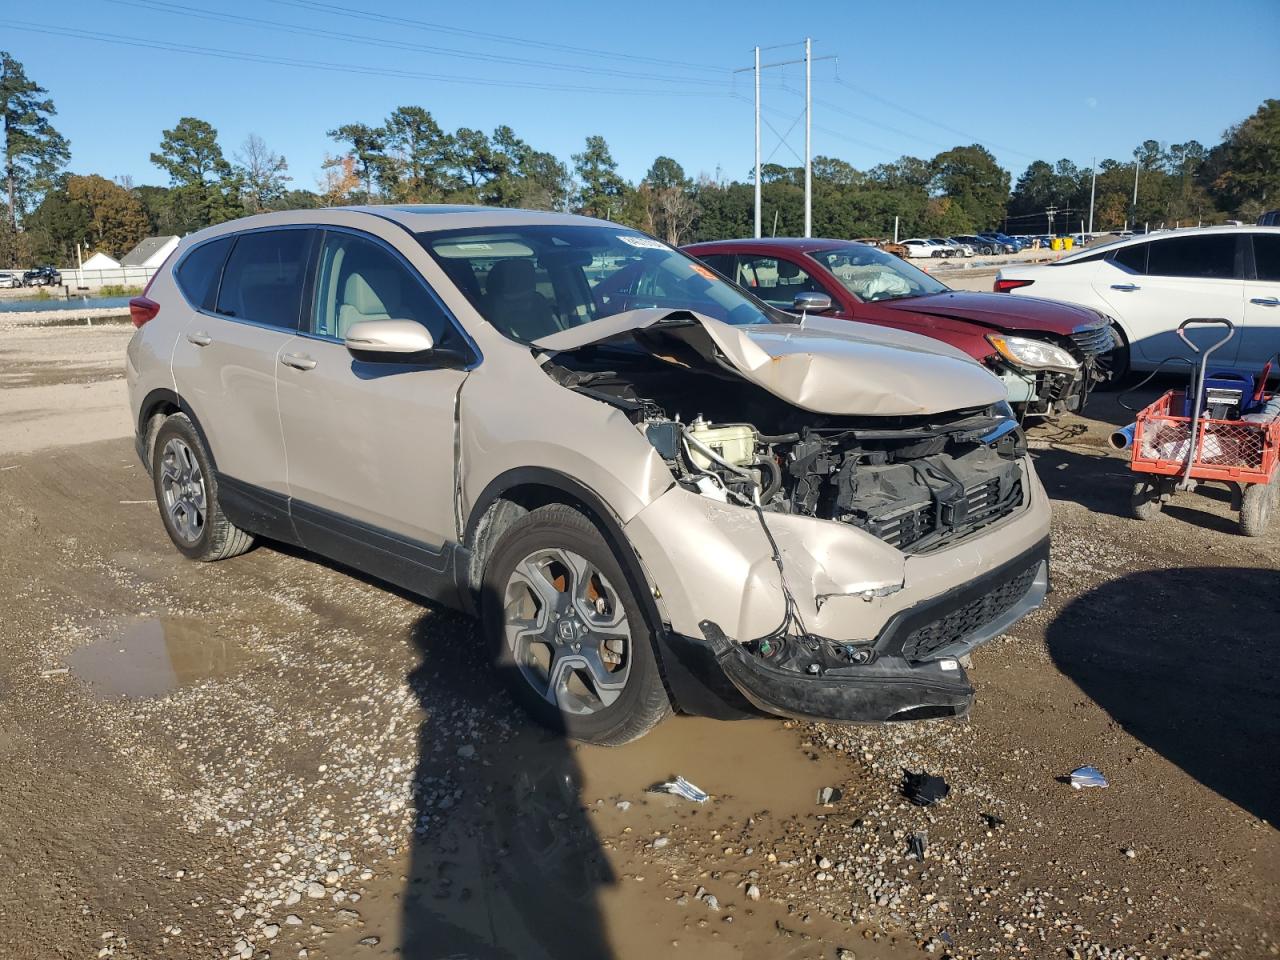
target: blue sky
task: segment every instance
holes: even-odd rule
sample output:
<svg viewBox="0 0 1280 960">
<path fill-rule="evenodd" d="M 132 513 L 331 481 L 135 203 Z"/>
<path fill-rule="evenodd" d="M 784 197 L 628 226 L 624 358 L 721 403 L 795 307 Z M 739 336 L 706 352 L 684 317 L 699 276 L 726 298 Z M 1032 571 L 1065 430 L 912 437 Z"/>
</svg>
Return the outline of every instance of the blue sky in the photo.
<svg viewBox="0 0 1280 960">
<path fill-rule="evenodd" d="M 604 134 L 625 177 L 639 179 L 657 154 L 673 155 L 689 172 L 745 179 L 752 165 L 752 76 L 732 69 L 750 65 L 753 46 L 789 45 L 763 51 L 763 62 L 799 58 L 803 36 L 814 37 L 814 55 L 839 58 L 814 62 L 814 150 L 865 168 L 907 153 L 926 157 L 959 143 L 983 142 L 1016 177 L 1032 159 L 1127 157 L 1141 140 L 1217 142 L 1224 128 L 1250 114 L 1264 98 L 1280 96 L 1280 0 L 1015 2 L 782 3 L 552 2 L 417 3 L 403 0 L 67 0 L 8 12 L 1 42 L 56 99 L 58 128 L 71 140 L 74 172 L 132 176 L 136 184 L 165 182 L 148 160 L 166 128 L 186 114 L 212 122 L 229 156 L 251 131 L 287 157 L 296 187 L 314 188 L 325 151 L 337 152 L 324 131 L 347 121 L 379 122 L 395 105 L 424 105 L 445 128 L 511 126 L 529 143 L 567 160 L 589 134 Z M 763 154 L 774 162 L 794 165 L 803 152 L 802 67 L 765 70 Z M 284 59 L 330 65 L 324 69 L 271 62 Z"/>
</svg>

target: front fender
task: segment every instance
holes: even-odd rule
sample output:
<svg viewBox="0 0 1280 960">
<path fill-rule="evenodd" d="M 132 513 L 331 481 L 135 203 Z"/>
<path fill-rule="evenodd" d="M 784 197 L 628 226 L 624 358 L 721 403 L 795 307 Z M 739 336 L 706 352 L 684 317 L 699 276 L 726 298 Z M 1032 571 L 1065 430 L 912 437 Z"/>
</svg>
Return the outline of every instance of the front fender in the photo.
<svg viewBox="0 0 1280 960">
<path fill-rule="evenodd" d="M 701 636 L 700 621 L 713 620 L 729 637 L 744 641 L 767 635 L 783 624 L 785 604 L 772 547 L 756 513 L 750 508 L 723 503 L 674 486 L 626 522 L 624 530 L 659 592 L 673 631 L 691 636 Z M 857 527 L 801 516 L 766 512 L 766 521 L 782 558 L 788 585 L 810 630 L 822 634 L 826 619 L 821 610 L 829 598 L 889 594 L 904 587 L 905 555 Z M 878 624 L 868 625 L 872 637 Z"/>
</svg>

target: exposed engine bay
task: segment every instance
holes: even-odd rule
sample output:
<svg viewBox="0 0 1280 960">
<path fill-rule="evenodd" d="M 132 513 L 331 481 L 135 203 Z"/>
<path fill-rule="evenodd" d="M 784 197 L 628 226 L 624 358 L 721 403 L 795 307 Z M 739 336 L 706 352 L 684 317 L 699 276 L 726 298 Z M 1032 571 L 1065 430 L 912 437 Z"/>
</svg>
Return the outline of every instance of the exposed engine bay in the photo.
<svg viewBox="0 0 1280 960">
<path fill-rule="evenodd" d="M 916 416 L 853 416 L 824 414 L 802 409 L 747 380 L 690 331 L 689 324 L 674 321 L 544 357 L 544 370 L 561 385 L 622 409 L 664 460 L 679 484 L 708 497 L 769 512 L 787 513 L 849 523 L 906 552 L 926 552 L 997 521 L 1023 502 L 1024 437 L 1006 404 Z"/>
</svg>

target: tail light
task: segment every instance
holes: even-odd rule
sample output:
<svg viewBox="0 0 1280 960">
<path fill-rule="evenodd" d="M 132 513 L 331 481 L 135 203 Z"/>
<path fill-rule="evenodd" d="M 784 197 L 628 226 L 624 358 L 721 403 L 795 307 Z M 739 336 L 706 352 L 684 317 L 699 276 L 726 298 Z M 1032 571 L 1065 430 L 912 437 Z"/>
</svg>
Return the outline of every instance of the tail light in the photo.
<svg viewBox="0 0 1280 960">
<path fill-rule="evenodd" d="M 144 295 L 133 298 L 129 301 L 129 306 L 132 323 L 137 329 L 156 316 L 160 309 L 160 304 Z"/>
<path fill-rule="evenodd" d="M 994 283 L 993 288 L 993 292 L 1009 292 L 1016 289 L 1032 285 L 1035 281 L 1027 279 L 1005 279 L 997 278 Z"/>
<path fill-rule="evenodd" d="M 173 257 L 175 251 L 170 253 L 162 265 L 154 272 L 145 285 L 141 296 L 131 299 L 129 304 L 131 319 L 135 328 L 139 328 L 157 315 L 160 309 L 160 304 L 146 296 L 162 270 L 166 268 Z"/>
</svg>

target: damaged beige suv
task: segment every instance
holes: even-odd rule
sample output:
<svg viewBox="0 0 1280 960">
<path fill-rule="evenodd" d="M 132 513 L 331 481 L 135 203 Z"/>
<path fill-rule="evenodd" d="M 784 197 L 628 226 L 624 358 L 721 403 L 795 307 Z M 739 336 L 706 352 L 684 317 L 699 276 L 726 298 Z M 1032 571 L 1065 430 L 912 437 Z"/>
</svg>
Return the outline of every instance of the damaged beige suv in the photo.
<svg viewBox="0 0 1280 960">
<path fill-rule="evenodd" d="M 269 214 L 212 227 L 186 238 L 131 309 L 138 329 L 128 347 L 127 376 L 140 456 L 152 473 L 163 525 L 180 552 L 198 561 L 233 557 L 260 539 L 290 542 L 433 600 L 477 614 L 516 696 L 540 719 L 576 738 L 614 745 L 642 735 L 673 709 L 722 717 L 758 712 L 855 722 L 964 715 L 974 696 L 962 666 L 967 654 L 1040 603 L 1047 589 L 1049 508 L 997 379 L 944 343 L 887 328 L 780 313 L 659 240 L 608 222 L 558 214 L 464 207 L 384 206 Z"/>
</svg>

